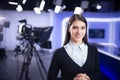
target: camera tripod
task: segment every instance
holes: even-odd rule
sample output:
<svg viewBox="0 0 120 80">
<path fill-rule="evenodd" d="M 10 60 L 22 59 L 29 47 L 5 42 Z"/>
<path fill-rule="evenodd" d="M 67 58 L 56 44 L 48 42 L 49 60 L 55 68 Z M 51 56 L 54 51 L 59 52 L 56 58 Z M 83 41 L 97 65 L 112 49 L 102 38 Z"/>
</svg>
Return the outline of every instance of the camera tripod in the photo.
<svg viewBox="0 0 120 80">
<path fill-rule="evenodd" d="M 35 55 L 35 56 L 38 67 L 42 80 L 45 80 L 42 73 L 40 69 L 40 65 L 39 65 L 40 63 L 42 67 L 45 72 L 46 76 L 47 74 L 47 72 L 40 57 L 34 45 L 33 46 L 34 42 L 31 40 L 30 40 L 23 50 L 24 51 L 22 51 L 25 56 L 24 57 L 23 65 L 22 66 L 20 75 L 19 80 L 30 80 L 29 73 L 29 66 L 30 66 L 33 54 L 34 51 Z M 37 61 L 37 59 L 38 59 L 38 60 Z"/>
</svg>

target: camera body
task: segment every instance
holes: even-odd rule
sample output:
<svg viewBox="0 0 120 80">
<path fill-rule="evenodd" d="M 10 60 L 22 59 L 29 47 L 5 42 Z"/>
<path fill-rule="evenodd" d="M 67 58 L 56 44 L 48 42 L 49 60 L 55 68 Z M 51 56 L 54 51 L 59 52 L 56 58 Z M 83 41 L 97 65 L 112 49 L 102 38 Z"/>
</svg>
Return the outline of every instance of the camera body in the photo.
<svg viewBox="0 0 120 80">
<path fill-rule="evenodd" d="M 32 25 L 26 23 L 28 22 L 24 19 L 19 21 L 21 23 L 18 27 L 18 34 L 17 39 L 20 40 L 26 40 L 30 42 L 39 44 L 41 47 L 51 48 L 51 41 L 48 41 L 51 33 L 53 29 L 53 27 L 52 26 L 44 27 L 36 27 L 32 28 Z"/>
</svg>

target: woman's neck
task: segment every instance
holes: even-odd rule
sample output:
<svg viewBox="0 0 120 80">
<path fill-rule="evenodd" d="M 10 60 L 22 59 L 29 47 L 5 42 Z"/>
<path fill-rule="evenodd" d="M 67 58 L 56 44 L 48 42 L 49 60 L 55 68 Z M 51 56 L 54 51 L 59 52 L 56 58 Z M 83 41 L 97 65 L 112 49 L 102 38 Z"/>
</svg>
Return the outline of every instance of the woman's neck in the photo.
<svg viewBox="0 0 120 80">
<path fill-rule="evenodd" d="M 72 40 L 70 40 L 73 44 L 78 45 L 82 44 L 82 41 L 76 42 Z"/>
</svg>

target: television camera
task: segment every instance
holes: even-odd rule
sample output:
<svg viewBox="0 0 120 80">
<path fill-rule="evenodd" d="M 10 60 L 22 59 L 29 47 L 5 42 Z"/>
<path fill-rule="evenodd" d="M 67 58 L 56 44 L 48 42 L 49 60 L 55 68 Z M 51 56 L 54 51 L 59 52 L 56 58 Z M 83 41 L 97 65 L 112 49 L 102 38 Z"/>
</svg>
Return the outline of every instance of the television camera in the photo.
<svg viewBox="0 0 120 80">
<path fill-rule="evenodd" d="M 39 44 L 40 47 L 42 48 L 46 48 L 51 49 L 51 41 L 48 40 L 52 31 L 53 27 L 52 26 L 44 27 L 36 27 L 32 28 L 32 25 L 28 24 L 27 23 L 26 19 L 19 20 L 20 24 L 21 23 L 18 27 L 18 33 L 19 35 L 17 37 L 18 40 L 23 40 L 24 39 L 31 42 L 31 41 L 36 43 Z"/>
<path fill-rule="evenodd" d="M 23 53 L 25 54 L 24 59 L 23 66 L 22 64 L 21 72 L 19 80 L 22 80 L 24 75 L 25 75 L 25 79 L 27 80 L 31 80 L 30 79 L 28 75 L 29 69 L 29 65 L 31 64 L 32 54 L 33 56 L 33 52 L 34 50 L 36 61 L 38 58 L 37 65 L 38 63 L 38 68 L 42 78 L 42 80 L 44 80 L 42 72 L 40 71 L 40 67 L 39 65 L 40 63 L 43 69 L 47 76 L 47 72 L 39 55 L 34 45 L 34 43 L 36 43 L 42 48 L 46 48 L 51 49 L 51 41 L 48 40 L 52 31 L 53 27 L 52 26 L 46 27 L 36 27 L 32 28 L 32 27 L 29 23 L 28 25 L 26 19 L 23 19 L 18 21 L 21 23 L 18 27 L 18 32 L 19 36 L 17 36 L 17 39 L 23 41 L 24 41 L 24 40 L 28 42 L 25 47 L 22 51 L 22 53 Z M 17 51 L 17 48 L 16 49 Z"/>
</svg>

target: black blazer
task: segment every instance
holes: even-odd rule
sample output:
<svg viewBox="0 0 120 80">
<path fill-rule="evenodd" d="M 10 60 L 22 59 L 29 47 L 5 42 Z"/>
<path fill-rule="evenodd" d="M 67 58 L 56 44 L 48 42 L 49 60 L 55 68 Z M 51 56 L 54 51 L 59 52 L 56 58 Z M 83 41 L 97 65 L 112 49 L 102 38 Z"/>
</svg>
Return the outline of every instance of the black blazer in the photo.
<svg viewBox="0 0 120 80">
<path fill-rule="evenodd" d="M 82 73 L 86 73 L 90 78 L 90 80 L 101 80 L 101 75 L 99 65 L 99 61 L 97 48 L 93 46 L 88 45 L 88 54 L 87 59 L 84 65 L 81 67 L 72 60 L 67 53 L 64 47 L 62 47 L 58 49 L 55 51 L 53 56 L 51 62 L 48 73 L 48 75 L 47 79 L 50 80 L 56 80 L 59 70 L 61 70 L 61 74 L 62 80 L 73 80 L 73 79 L 77 74 Z"/>
</svg>

